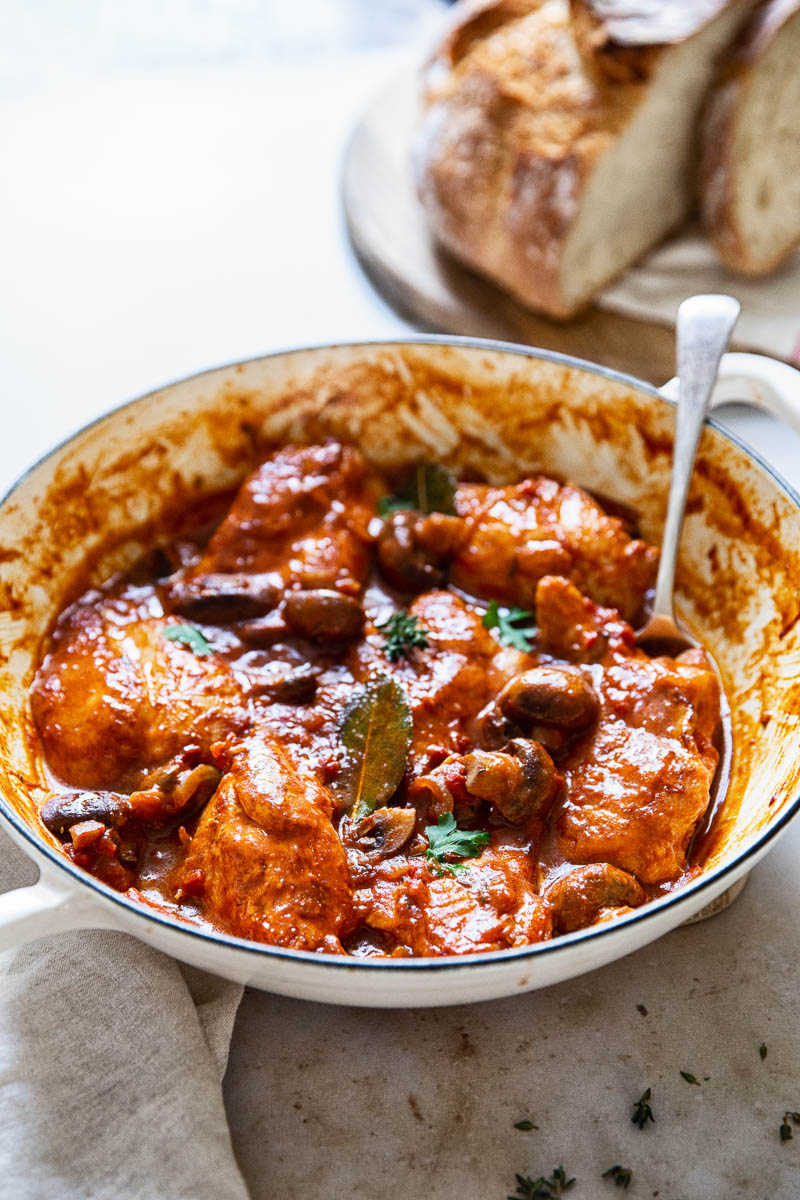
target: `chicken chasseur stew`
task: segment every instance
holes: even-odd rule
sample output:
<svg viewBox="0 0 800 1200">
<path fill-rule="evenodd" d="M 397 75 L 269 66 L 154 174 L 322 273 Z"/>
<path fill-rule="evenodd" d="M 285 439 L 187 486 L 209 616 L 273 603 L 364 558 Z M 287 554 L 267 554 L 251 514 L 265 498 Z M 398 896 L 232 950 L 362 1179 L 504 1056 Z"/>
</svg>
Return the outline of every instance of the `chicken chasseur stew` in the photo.
<svg viewBox="0 0 800 1200">
<path fill-rule="evenodd" d="M 387 482 L 352 447 L 331 443 L 278 450 L 245 481 L 217 528 L 160 545 L 131 572 L 83 595 L 60 616 L 32 688 L 32 714 L 52 783 L 40 816 L 72 860 L 126 895 L 187 921 L 271 945 L 362 956 L 448 955 L 524 946 L 618 917 L 691 877 L 686 851 L 707 808 L 718 757 L 713 742 L 721 714 L 718 678 L 701 651 L 651 659 L 637 648 L 632 631 L 656 572 L 657 553 L 583 491 L 540 476 L 502 487 L 455 481 L 439 467 L 418 467 L 406 480 Z"/>
</svg>

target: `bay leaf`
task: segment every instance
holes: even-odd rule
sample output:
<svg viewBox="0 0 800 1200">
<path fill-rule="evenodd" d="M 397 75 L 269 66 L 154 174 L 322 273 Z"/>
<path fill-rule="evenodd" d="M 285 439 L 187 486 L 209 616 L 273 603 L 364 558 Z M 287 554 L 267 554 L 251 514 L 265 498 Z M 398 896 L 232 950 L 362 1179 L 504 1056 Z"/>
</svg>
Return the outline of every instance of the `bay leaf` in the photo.
<svg viewBox="0 0 800 1200">
<path fill-rule="evenodd" d="M 455 503 L 456 485 L 454 478 L 446 469 L 437 465 L 419 464 L 416 469 L 414 481 L 414 507 L 424 513 L 439 512 L 452 515 L 456 513 Z"/>
<path fill-rule="evenodd" d="M 343 753 L 343 768 L 332 786 L 345 810 L 357 820 L 384 805 L 396 790 L 405 772 L 411 740 L 412 720 L 406 694 L 399 682 L 387 674 L 377 674 L 356 688 L 345 707 L 339 727 L 339 738 Z"/>
</svg>

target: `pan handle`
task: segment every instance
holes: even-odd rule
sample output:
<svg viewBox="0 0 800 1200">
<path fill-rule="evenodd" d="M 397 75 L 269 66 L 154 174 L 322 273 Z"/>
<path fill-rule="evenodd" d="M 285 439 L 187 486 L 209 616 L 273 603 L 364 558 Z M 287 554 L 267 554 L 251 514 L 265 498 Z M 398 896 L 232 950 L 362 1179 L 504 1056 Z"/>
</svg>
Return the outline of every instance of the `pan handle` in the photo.
<svg viewBox="0 0 800 1200">
<path fill-rule="evenodd" d="M 75 888 L 67 886 L 44 871 L 35 885 L 17 889 L 0 895 L 0 951 L 16 948 L 51 934 L 84 928 L 119 928 L 93 899 L 82 896 Z"/>
<path fill-rule="evenodd" d="M 786 363 L 755 353 L 731 352 L 723 356 L 711 403 L 712 407 L 728 403 L 745 403 L 768 412 L 800 433 L 800 371 Z M 674 377 L 659 390 L 669 399 L 675 401 L 678 397 L 678 380 Z"/>
</svg>

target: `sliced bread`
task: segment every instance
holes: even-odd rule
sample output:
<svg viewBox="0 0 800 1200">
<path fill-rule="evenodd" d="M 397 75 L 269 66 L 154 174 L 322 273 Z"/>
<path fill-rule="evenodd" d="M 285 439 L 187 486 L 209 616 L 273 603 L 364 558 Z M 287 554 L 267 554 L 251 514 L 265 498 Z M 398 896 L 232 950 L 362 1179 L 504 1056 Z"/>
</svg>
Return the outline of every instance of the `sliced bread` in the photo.
<svg viewBox="0 0 800 1200">
<path fill-rule="evenodd" d="M 800 241 L 800 0 L 769 0 L 745 29 L 712 89 L 703 124 L 703 148 L 701 172 L 701 199 L 705 229 L 724 264 L 737 271 L 759 276 L 778 268 Z"/>
<path fill-rule="evenodd" d="M 696 119 L 719 56 L 753 10 L 758 0 L 682 0 L 673 4 L 641 0 L 491 0 L 459 6 L 456 23 L 426 71 L 424 113 L 414 153 L 420 197 L 436 238 L 462 261 L 496 281 L 530 307 L 563 318 L 588 304 L 597 292 L 673 228 L 684 216 L 695 196 Z"/>
</svg>

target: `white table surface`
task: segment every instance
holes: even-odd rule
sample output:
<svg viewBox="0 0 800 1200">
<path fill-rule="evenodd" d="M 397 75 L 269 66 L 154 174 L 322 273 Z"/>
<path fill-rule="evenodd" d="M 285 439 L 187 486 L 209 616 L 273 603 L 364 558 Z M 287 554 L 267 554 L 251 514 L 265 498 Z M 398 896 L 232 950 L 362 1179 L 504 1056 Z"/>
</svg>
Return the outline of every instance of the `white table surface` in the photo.
<svg viewBox="0 0 800 1200">
<path fill-rule="evenodd" d="M 336 1009 L 247 992 L 236 1026 L 225 1092 L 236 1151 L 255 1200 L 353 1198 L 500 1200 L 514 1189 L 514 1172 L 538 1174 L 561 1162 L 579 1179 L 570 1197 L 621 1195 L 599 1172 L 617 1162 L 634 1168 L 631 1197 L 788 1200 L 800 1195 L 800 1136 L 782 1145 L 777 1132 L 784 1109 L 800 1109 L 800 994 L 798 947 L 800 822 L 756 871 L 736 906 L 711 922 L 681 930 L 603 971 L 539 993 L 472 1008 L 389 1012 Z M 405 57 L 397 49 L 296 53 L 290 36 L 280 56 L 166 56 L 146 65 L 114 62 L 84 79 L 54 67 L 51 79 L 33 69 L 47 59 L 32 52 L 0 86 L 0 412 L 0 491 L 42 452 L 91 417 L 142 391 L 208 366 L 290 345 L 401 334 L 409 328 L 369 287 L 345 242 L 337 190 L 338 165 L 349 126 L 361 106 Z M 735 413 L 729 422 L 800 486 L 800 441 L 760 414 Z M 631 1103 L 649 1084 L 657 1123 L 641 1134 L 629 1121 Z M 518 1132 L 512 1123 L 531 1113 L 539 1131 Z M 679 1070 L 710 1078 L 697 1087 L 682 1081 Z"/>
</svg>

